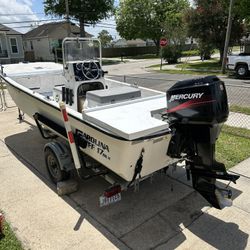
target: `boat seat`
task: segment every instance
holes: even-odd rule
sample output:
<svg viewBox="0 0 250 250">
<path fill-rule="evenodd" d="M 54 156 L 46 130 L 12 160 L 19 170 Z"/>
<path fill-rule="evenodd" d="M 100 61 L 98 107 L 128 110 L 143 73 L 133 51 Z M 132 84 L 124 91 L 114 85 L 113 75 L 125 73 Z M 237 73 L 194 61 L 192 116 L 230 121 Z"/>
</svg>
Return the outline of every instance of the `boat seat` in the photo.
<svg viewBox="0 0 250 250">
<path fill-rule="evenodd" d="M 84 106 L 84 105 L 86 98 L 87 93 L 92 91 L 99 90 L 103 90 L 104 88 L 104 84 L 101 82 L 84 82 L 80 85 L 79 86 L 77 92 L 78 108 L 78 112 L 81 112 Z"/>
</svg>

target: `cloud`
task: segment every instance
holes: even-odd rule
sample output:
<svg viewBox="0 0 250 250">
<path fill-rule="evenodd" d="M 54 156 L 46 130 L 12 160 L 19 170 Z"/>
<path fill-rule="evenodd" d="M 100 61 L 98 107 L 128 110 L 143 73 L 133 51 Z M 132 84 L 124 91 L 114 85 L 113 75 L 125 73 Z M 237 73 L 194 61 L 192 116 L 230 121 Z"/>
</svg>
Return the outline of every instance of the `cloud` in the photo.
<svg viewBox="0 0 250 250">
<path fill-rule="evenodd" d="M 28 31 L 32 28 L 37 26 L 38 23 L 40 25 L 46 22 L 37 22 L 42 19 L 47 19 L 49 18 L 42 15 L 36 15 L 32 9 L 32 7 L 36 7 L 40 5 L 40 0 L 0 0 L 0 23 L 12 28 L 22 33 L 26 33 Z M 115 39 L 120 38 L 115 28 L 115 24 L 114 17 L 104 20 L 102 20 L 98 25 L 86 27 L 86 31 L 92 34 L 97 37 L 98 33 L 105 28 L 113 37 Z M 35 21 L 33 22 L 22 22 L 23 21 Z M 19 23 L 13 23 L 17 21 Z M 43 11 L 38 12 L 44 12 Z"/>
<path fill-rule="evenodd" d="M 15 23 L 13 22 L 30 21 L 34 21 L 39 19 L 34 13 L 32 10 L 33 1 L 31 0 L 7 0 L 9 1 L 4 0 L 0 0 L 0 7 L 1 5 L 0 12 L 0 23 L 12 28 L 22 33 L 28 32 L 27 31 L 31 28 L 23 26 L 30 26 L 36 24 L 31 22 L 19 23 Z M 21 28 L 16 28 L 19 27 Z"/>
</svg>

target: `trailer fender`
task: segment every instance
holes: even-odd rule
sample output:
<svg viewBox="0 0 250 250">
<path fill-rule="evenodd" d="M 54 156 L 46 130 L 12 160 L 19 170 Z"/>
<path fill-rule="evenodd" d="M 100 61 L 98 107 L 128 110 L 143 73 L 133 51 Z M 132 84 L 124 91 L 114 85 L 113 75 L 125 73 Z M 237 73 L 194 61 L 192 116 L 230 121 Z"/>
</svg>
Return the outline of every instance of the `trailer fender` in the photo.
<svg viewBox="0 0 250 250">
<path fill-rule="evenodd" d="M 64 143 L 56 141 L 55 141 L 47 143 L 44 147 L 44 152 L 47 147 L 51 149 L 55 154 L 58 160 L 61 170 L 68 172 L 71 170 L 75 169 L 74 167 L 73 160 L 71 155 L 70 150 Z"/>
</svg>

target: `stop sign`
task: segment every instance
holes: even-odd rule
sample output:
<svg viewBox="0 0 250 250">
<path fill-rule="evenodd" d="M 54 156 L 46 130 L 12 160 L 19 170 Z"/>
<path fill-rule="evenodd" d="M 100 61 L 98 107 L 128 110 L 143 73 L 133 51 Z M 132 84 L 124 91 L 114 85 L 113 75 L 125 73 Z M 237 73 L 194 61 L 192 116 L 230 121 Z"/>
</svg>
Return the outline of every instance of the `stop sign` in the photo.
<svg viewBox="0 0 250 250">
<path fill-rule="evenodd" d="M 161 47 L 165 47 L 168 43 L 168 40 L 166 38 L 162 38 L 160 41 L 160 45 Z"/>
</svg>

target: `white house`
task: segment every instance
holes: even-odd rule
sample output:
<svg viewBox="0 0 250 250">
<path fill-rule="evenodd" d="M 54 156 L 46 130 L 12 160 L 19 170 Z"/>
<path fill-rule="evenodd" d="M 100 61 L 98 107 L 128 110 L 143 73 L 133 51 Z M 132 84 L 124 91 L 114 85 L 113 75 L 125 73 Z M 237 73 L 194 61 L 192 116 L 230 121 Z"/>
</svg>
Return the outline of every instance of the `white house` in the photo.
<svg viewBox="0 0 250 250">
<path fill-rule="evenodd" d="M 67 24 L 66 20 L 61 22 L 57 22 L 49 23 L 41 25 L 26 33 L 23 38 L 24 42 L 24 47 L 25 53 L 33 52 L 35 61 L 54 61 L 54 48 L 60 47 L 63 39 L 68 36 Z M 72 23 L 70 25 L 70 36 L 75 37 L 80 35 L 80 28 L 76 24 Z M 87 33 L 87 37 L 93 36 Z"/>
<path fill-rule="evenodd" d="M 0 64 L 13 63 L 15 63 L 20 62 L 24 60 L 24 55 L 22 38 L 22 34 L 4 25 L 0 24 Z"/>
</svg>

